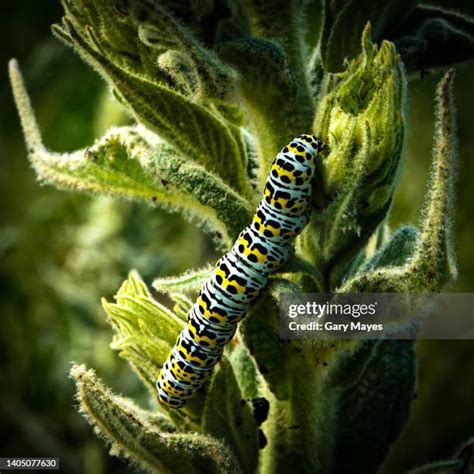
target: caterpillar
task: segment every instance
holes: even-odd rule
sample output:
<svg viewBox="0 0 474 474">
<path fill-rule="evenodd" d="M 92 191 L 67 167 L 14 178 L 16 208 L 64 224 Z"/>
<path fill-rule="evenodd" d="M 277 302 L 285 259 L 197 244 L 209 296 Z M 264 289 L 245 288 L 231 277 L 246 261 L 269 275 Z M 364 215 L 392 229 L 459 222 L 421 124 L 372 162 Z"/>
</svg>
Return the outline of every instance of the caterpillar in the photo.
<svg viewBox="0 0 474 474">
<path fill-rule="evenodd" d="M 222 355 L 226 344 L 232 339 L 236 331 L 238 322 L 244 318 L 251 304 L 266 285 L 268 277 L 285 263 L 293 252 L 291 241 L 301 232 L 308 222 L 312 179 L 314 175 L 317 154 L 325 145 L 313 135 L 305 134 L 296 138 L 279 152 L 273 162 L 264 190 L 264 195 L 257 208 L 250 225 L 243 230 L 231 250 L 218 261 L 210 278 L 206 281 L 188 315 L 187 324 L 178 337 L 176 343 L 161 370 L 156 385 L 160 402 L 169 407 L 182 408 L 208 378 Z"/>
</svg>

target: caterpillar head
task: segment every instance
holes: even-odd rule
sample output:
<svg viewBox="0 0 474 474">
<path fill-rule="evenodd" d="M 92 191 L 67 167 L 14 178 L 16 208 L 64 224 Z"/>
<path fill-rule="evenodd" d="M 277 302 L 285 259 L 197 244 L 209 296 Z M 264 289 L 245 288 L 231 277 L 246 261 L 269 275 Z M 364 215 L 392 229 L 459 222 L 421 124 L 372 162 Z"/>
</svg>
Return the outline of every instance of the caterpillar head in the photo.
<svg viewBox="0 0 474 474">
<path fill-rule="evenodd" d="M 284 147 L 276 158 L 276 162 L 281 156 L 288 164 L 291 164 L 298 173 L 307 173 L 310 181 L 314 173 L 315 165 L 318 153 L 324 146 L 323 142 L 315 136 L 311 134 L 304 134 L 292 140 L 286 147 Z"/>
<path fill-rule="evenodd" d="M 314 153 L 317 153 L 321 151 L 327 147 L 326 143 L 321 140 L 316 136 L 313 134 L 303 134 L 298 137 L 298 140 L 302 141 L 305 144 L 309 145 L 312 149 Z"/>
</svg>

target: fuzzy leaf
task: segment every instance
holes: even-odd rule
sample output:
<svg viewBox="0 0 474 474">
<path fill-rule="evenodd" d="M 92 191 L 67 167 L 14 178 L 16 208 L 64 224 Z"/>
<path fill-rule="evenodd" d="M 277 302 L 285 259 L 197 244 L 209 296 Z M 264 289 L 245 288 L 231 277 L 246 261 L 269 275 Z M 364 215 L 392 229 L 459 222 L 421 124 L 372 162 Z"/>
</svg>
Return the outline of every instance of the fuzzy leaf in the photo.
<svg viewBox="0 0 474 474">
<path fill-rule="evenodd" d="M 123 399 L 114 396 L 92 370 L 88 370 L 83 366 L 74 366 L 70 373 L 77 386 L 77 397 L 81 410 L 91 424 L 111 445 L 111 454 L 132 459 L 136 463 L 145 471 L 176 474 L 241 472 L 238 464 L 227 448 L 214 438 L 200 434 L 170 433 L 158 431 L 155 424 L 139 409 L 130 407 L 130 403 L 123 403 Z"/>
<path fill-rule="evenodd" d="M 121 396 L 115 394 L 111 394 L 112 399 L 116 404 L 121 406 L 124 410 L 130 413 L 134 416 L 141 419 L 144 423 L 148 423 L 151 427 L 156 429 L 161 432 L 174 433 L 179 430 L 168 415 L 160 411 L 151 411 L 143 409 L 138 406 L 129 398 Z M 73 371 L 77 366 L 73 366 Z M 81 368 L 84 366 L 79 366 Z"/>
<path fill-rule="evenodd" d="M 93 28 L 95 37 L 100 43 L 102 48 L 116 65 L 126 71 L 133 71 L 151 80 L 165 84 L 169 84 L 169 79 L 156 65 L 156 54 L 154 50 L 144 45 L 140 40 L 136 27 L 128 16 L 128 10 L 125 2 L 118 2 L 114 0 L 103 0 L 99 2 L 88 0 L 61 0 L 65 15 L 63 19 L 64 26 L 69 22 L 84 37 L 90 36 L 86 28 Z M 62 40 L 68 43 L 70 38 L 67 32 L 67 27 L 63 28 L 59 25 L 52 25 L 53 32 Z"/>
<path fill-rule="evenodd" d="M 89 28 L 87 30 L 90 43 L 74 29 L 73 24 L 65 20 L 60 38 L 65 39 L 72 45 L 111 83 L 123 102 L 139 122 L 145 125 L 178 150 L 180 154 L 198 162 L 249 197 L 251 192 L 245 172 L 246 160 L 240 128 L 226 123 L 217 115 L 201 105 L 194 103 L 180 94 L 163 85 L 119 68 L 101 51 L 99 45 L 94 38 L 94 32 Z"/>
<path fill-rule="evenodd" d="M 281 46 L 285 52 L 290 70 L 295 80 L 301 86 L 300 95 L 306 99 L 309 99 L 309 90 L 306 77 L 305 36 L 305 24 L 304 7 L 306 2 L 298 0 L 250 0 L 246 2 L 250 17 L 253 19 L 253 32 L 254 36 L 266 38 Z"/>
<path fill-rule="evenodd" d="M 115 297 L 116 302 L 112 303 L 102 300 L 102 305 L 115 332 L 111 347 L 119 352 L 120 356 L 128 361 L 132 368 L 138 375 L 148 389 L 154 399 L 158 401 L 155 384 L 160 369 L 168 357 L 179 334 L 184 327 L 187 320 L 187 311 L 184 315 L 181 307 L 180 314 L 176 314 L 152 298 L 151 294 L 137 272 L 132 271 L 120 289 Z M 182 411 L 170 410 L 170 416 L 181 425 L 188 425 L 195 428 L 200 419 L 203 406 L 204 395 L 201 391 Z M 186 303 L 183 298 L 178 296 L 178 301 Z"/>
<path fill-rule="evenodd" d="M 156 397 L 155 383 L 157 375 L 173 346 L 179 333 L 184 326 L 183 321 L 167 308 L 154 300 L 137 272 L 131 272 L 128 279 L 122 285 L 115 298 L 116 302 L 112 304 L 103 299 L 102 304 L 108 316 L 108 320 L 114 329 L 115 334 L 111 347 L 119 352 L 120 356 L 128 361 L 146 385 L 154 397 Z"/>
<path fill-rule="evenodd" d="M 277 275 L 288 273 L 292 274 L 293 280 L 296 277 L 305 279 L 301 285 L 305 292 L 319 292 L 324 293 L 324 277 L 319 269 L 314 265 L 308 261 L 300 257 L 294 256 L 283 266 Z M 274 288 L 273 279 L 271 282 Z"/>
<path fill-rule="evenodd" d="M 397 26 L 411 12 L 418 2 L 417 0 L 389 0 L 382 2 L 373 2 L 369 0 L 346 0 L 336 1 L 324 0 L 323 26 L 320 41 L 321 58 L 326 71 L 334 73 L 342 71 L 346 60 L 355 58 L 361 51 L 360 46 L 353 38 L 359 38 L 367 23 L 371 22 L 374 40 L 378 41 L 385 37 L 387 32 Z"/>
<path fill-rule="evenodd" d="M 435 140 L 433 150 L 434 156 L 428 188 L 428 192 L 424 207 L 419 244 L 409 269 L 411 273 L 415 287 L 424 287 L 429 291 L 438 291 L 450 279 L 454 279 L 457 275 L 457 271 L 454 250 L 453 224 L 452 219 L 454 214 L 455 146 L 454 114 L 452 100 L 452 81 L 454 77 L 454 70 L 450 69 L 445 75 L 437 88 L 436 109 Z"/>
<path fill-rule="evenodd" d="M 91 147 L 68 154 L 53 153 L 44 148 L 39 130 L 16 61 L 10 62 L 10 75 L 31 161 L 40 180 L 61 188 L 118 196 L 124 198 L 137 199 L 172 210 L 177 210 L 190 220 L 196 222 L 212 235 L 219 246 L 229 247 L 251 217 L 248 203 L 217 177 L 207 172 L 200 166 L 185 161 L 176 156 L 175 152 L 161 142 L 152 134 L 141 127 L 127 127 L 113 128 Z"/>
<path fill-rule="evenodd" d="M 169 201 L 165 195 L 163 186 L 143 170 L 140 159 L 145 159 L 151 153 L 151 147 L 137 129 L 130 127 L 112 128 L 103 138 L 87 149 L 78 151 L 72 154 L 62 154 L 50 152 L 44 148 L 41 136 L 21 74 L 16 61 L 12 60 L 9 65 L 10 78 L 24 133 L 30 159 L 40 180 L 62 188 L 116 195 L 129 198 L 140 198 L 151 202 L 153 198 Z"/>
<path fill-rule="evenodd" d="M 370 474 L 376 472 L 379 465 L 385 457 L 390 445 L 397 437 L 408 418 L 415 382 L 415 358 L 413 348 L 413 341 L 392 341 L 367 341 L 361 345 L 372 347 L 368 360 L 361 359 L 362 366 L 355 370 L 352 363 L 344 368 L 351 372 L 344 378 L 353 377 L 355 372 L 359 375 L 349 385 L 343 388 L 336 403 L 334 425 L 334 434 L 332 460 L 332 472 L 343 472 L 348 474 L 365 473 Z M 351 353 L 350 358 L 355 358 Z"/>
<path fill-rule="evenodd" d="M 185 294 L 198 292 L 206 281 L 210 278 L 213 269 L 210 267 L 194 271 L 189 272 L 177 277 L 172 277 L 158 278 L 153 281 L 153 286 L 157 291 L 167 293 L 183 293 Z"/>
<path fill-rule="evenodd" d="M 248 403 L 242 403 L 243 398 L 232 367 L 225 357 L 218 366 L 209 386 L 202 418 L 202 428 L 204 432 L 217 439 L 229 448 L 240 462 L 243 472 L 251 474 L 255 472 L 258 460 L 257 426 Z"/>
<path fill-rule="evenodd" d="M 232 365 L 233 369 L 242 391 L 243 400 L 247 401 L 258 397 L 261 381 L 255 362 L 253 358 L 244 344 L 238 343 L 234 349 L 228 354 L 228 358 Z"/>
<path fill-rule="evenodd" d="M 278 302 L 280 301 L 281 294 L 293 294 L 295 295 L 303 292 L 302 286 L 298 282 L 282 277 L 274 276 L 270 278 L 267 286 L 268 294 Z"/>
<path fill-rule="evenodd" d="M 170 292 L 169 297 L 175 302 L 175 306 L 173 308 L 173 312 L 185 322 L 187 321 L 187 317 L 190 310 L 194 302 L 184 295 L 180 293 L 176 293 Z"/>
<path fill-rule="evenodd" d="M 240 195 L 214 175 L 204 170 L 201 166 L 173 156 L 156 153 L 148 164 L 148 169 L 151 174 L 180 190 L 183 195 L 191 196 L 200 210 L 202 227 L 206 228 L 208 220 L 211 224 L 208 230 L 216 232 L 214 240 L 223 242 L 229 249 L 244 227 L 250 223 L 252 214 L 249 204 Z M 207 221 L 202 222 L 203 217 Z"/>
<path fill-rule="evenodd" d="M 419 236 L 419 232 L 417 228 L 413 226 L 404 226 L 395 232 L 391 239 L 366 262 L 360 270 L 362 272 L 370 271 L 379 268 L 401 266 L 405 265 L 410 261 L 413 256 Z"/>
</svg>

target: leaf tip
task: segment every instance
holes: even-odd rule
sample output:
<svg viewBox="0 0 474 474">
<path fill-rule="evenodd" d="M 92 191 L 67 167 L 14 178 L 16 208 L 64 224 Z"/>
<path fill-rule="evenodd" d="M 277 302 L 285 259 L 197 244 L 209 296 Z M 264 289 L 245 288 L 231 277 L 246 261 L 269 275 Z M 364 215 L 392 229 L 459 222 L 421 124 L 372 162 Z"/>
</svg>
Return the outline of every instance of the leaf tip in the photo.
<svg viewBox="0 0 474 474">
<path fill-rule="evenodd" d="M 43 145 L 42 139 L 36 119 L 18 62 L 15 58 L 11 58 L 8 64 L 10 82 L 15 102 L 20 118 L 28 151 L 30 155 L 42 149 Z"/>
</svg>

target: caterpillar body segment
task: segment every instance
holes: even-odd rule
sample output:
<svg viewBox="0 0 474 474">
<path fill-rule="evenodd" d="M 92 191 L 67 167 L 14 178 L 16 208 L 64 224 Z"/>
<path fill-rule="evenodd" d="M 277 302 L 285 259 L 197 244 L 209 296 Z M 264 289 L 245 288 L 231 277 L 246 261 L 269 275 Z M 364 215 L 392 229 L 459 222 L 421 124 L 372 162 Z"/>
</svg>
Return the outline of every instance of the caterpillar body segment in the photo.
<svg viewBox="0 0 474 474">
<path fill-rule="evenodd" d="M 309 220 L 312 180 L 314 176 L 317 155 L 324 145 L 313 135 L 300 135 L 280 151 L 273 162 L 265 187 L 263 197 L 257 208 L 250 225 L 243 230 L 231 250 L 218 261 L 212 275 L 204 284 L 195 303 L 189 312 L 187 324 L 178 337 L 176 343 L 161 370 L 157 382 L 158 397 L 161 402 L 171 408 L 181 408 L 201 388 L 222 356 L 224 348 L 234 336 L 238 322 L 244 318 L 250 306 L 265 286 L 269 276 L 284 264 L 293 253 L 291 242 L 304 228 Z"/>
</svg>

